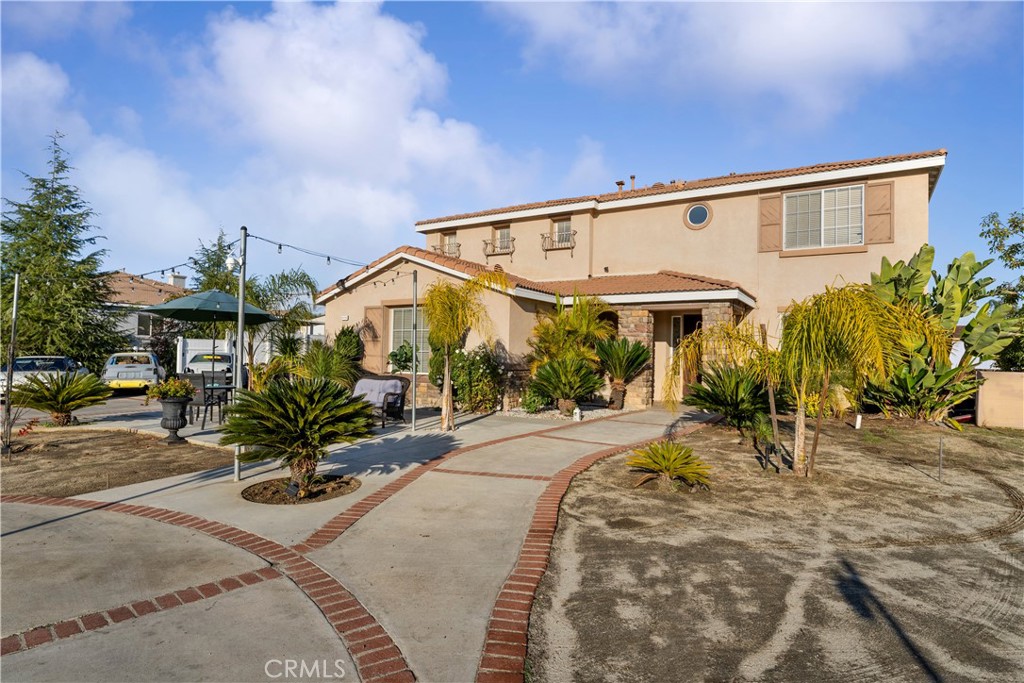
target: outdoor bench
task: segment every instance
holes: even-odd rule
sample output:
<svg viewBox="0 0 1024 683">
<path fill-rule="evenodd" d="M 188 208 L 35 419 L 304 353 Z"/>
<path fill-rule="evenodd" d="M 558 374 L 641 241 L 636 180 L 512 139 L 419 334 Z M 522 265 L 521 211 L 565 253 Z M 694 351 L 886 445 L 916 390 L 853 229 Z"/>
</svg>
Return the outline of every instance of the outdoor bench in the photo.
<svg viewBox="0 0 1024 683">
<path fill-rule="evenodd" d="M 398 376 L 364 376 L 356 382 L 353 392 L 353 396 L 360 396 L 374 407 L 375 412 L 381 417 L 382 428 L 386 426 L 387 419 L 401 419 L 404 423 L 405 396 L 411 383 L 409 379 Z"/>
</svg>

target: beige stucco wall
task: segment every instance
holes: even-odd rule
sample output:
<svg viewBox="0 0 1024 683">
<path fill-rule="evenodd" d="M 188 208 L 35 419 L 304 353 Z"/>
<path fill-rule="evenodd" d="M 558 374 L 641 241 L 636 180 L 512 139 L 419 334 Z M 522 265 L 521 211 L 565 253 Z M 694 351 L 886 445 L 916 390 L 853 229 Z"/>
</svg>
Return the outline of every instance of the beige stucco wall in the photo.
<svg viewBox="0 0 1024 683">
<path fill-rule="evenodd" d="M 909 258 L 928 238 L 928 172 L 915 172 L 907 174 L 848 181 L 844 185 L 891 180 L 894 184 L 893 208 L 894 242 L 866 245 L 853 254 L 803 255 L 793 251 L 758 253 L 759 195 L 754 193 L 706 198 L 653 206 L 572 215 L 577 247 L 572 251 L 542 251 L 540 234 L 550 232 L 556 209 L 549 216 L 502 223 L 486 221 L 456 230 L 464 258 L 491 265 L 498 264 L 513 273 L 535 280 L 553 280 L 651 272 L 668 269 L 737 282 L 758 299 L 750 321 L 768 324 L 770 336 L 777 335 L 781 309 L 832 284 L 869 281 L 870 273 L 879 269 L 882 255 L 894 260 Z M 508 224 L 517 243 L 514 254 L 483 258 L 483 240 L 492 238 L 494 225 Z M 712 210 L 712 221 L 701 231 L 685 227 L 683 215 L 690 202 L 705 201 Z M 427 245 L 438 244 L 439 233 L 425 234 Z"/>
<path fill-rule="evenodd" d="M 336 297 L 325 305 L 325 331 L 331 337 L 343 326 L 360 325 L 366 317 L 366 308 L 383 306 L 385 310 L 382 328 L 377 332 L 382 340 L 381 353 L 364 359 L 364 365 L 369 371 L 385 372 L 384 360 L 391 349 L 391 316 L 387 309 L 412 306 L 412 269 L 417 269 L 418 304 L 422 305 L 427 288 L 434 282 L 445 281 L 458 285 L 465 281 L 421 266 L 402 261 Z M 513 355 L 525 352 L 527 334 L 522 333 L 523 319 L 527 314 L 523 306 L 504 294 L 492 291 L 483 293 L 483 301 L 490 317 L 489 330 L 472 331 L 468 338 L 466 348 L 472 348 L 485 341 L 502 343 Z M 514 325 L 515 334 L 510 334 L 510 325 Z"/>
<path fill-rule="evenodd" d="M 979 371 L 985 381 L 978 391 L 976 424 L 985 427 L 1007 427 L 1017 429 L 1024 429 L 1024 372 Z"/>
</svg>

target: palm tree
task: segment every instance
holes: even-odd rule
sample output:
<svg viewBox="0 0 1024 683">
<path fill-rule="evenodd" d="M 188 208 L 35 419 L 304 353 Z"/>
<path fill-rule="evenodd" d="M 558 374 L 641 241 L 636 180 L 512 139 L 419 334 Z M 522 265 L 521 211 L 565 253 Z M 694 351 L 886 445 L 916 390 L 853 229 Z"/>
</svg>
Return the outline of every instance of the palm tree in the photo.
<svg viewBox="0 0 1024 683">
<path fill-rule="evenodd" d="M 574 357 L 581 358 L 596 366 L 599 360 L 595 348 L 597 342 L 612 338 L 616 332 L 614 324 L 601 315 L 611 311 L 610 307 L 597 297 L 584 296 L 577 293 L 573 295 L 571 306 L 566 306 L 563 297 L 557 296 L 555 309 L 541 313 L 533 330 L 533 337 L 529 342 L 531 349 L 531 372 L 535 374 L 539 367 L 553 360 Z"/>
<path fill-rule="evenodd" d="M 292 361 L 291 371 L 294 375 L 311 379 L 321 378 L 333 380 L 351 389 L 359 378 L 361 371 L 358 361 L 333 345 L 316 340 L 311 342 L 306 352 Z"/>
<path fill-rule="evenodd" d="M 939 323 L 915 305 L 889 303 L 879 298 L 868 285 L 850 284 L 839 288 L 827 287 L 825 291 L 792 305 L 786 314 L 781 343 L 781 362 L 796 400 L 794 470 L 798 475 L 813 476 L 814 461 L 824 410 L 818 410 L 817 427 L 810 455 L 806 454 L 806 415 L 808 394 L 816 391 L 821 396 L 829 396 L 831 376 L 842 367 L 850 373 L 861 388 L 868 380 L 883 382 L 906 358 L 922 336 L 934 348 L 949 356 L 949 342 Z"/>
<path fill-rule="evenodd" d="M 463 348 L 470 330 L 476 328 L 489 328 L 490 321 L 480 295 L 487 289 L 507 289 L 508 281 L 502 272 L 485 271 L 459 285 L 443 280 L 437 280 L 428 287 L 424 296 L 424 312 L 429 329 L 428 339 L 431 346 L 441 354 L 444 362 L 441 403 L 441 431 L 454 431 L 454 406 L 451 375 L 451 360 L 454 353 Z"/>
<path fill-rule="evenodd" d="M 353 397 L 349 389 L 329 379 L 296 378 L 291 380 L 276 379 L 269 382 L 262 392 L 239 391 L 236 402 L 228 411 L 229 416 L 222 432 L 221 443 L 259 447 L 240 454 L 239 460 L 251 462 L 277 458 L 283 467 L 289 467 L 292 479 L 299 487 L 299 498 L 307 494 L 320 460 L 327 456 L 327 447 L 339 443 L 348 443 L 372 435 L 373 409 L 369 403 Z"/>
<path fill-rule="evenodd" d="M 105 403 L 112 393 L 110 387 L 92 374 L 82 375 L 63 372 L 28 376 L 24 383 L 13 389 L 11 397 L 12 405 L 48 412 L 57 426 L 66 426 L 73 423 L 72 413 L 76 410 Z"/>
<path fill-rule="evenodd" d="M 601 361 L 602 367 L 609 377 L 611 385 L 611 398 L 609 402 L 609 409 L 622 410 L 626 389 L 626 385 L 646 368 L 650 358 L 650 351 L 645 345 L 638 341 L 631 341 L 624 339 L 612 340 L 599 340 L 596 345 L 596 352 Z"/>
</svg>

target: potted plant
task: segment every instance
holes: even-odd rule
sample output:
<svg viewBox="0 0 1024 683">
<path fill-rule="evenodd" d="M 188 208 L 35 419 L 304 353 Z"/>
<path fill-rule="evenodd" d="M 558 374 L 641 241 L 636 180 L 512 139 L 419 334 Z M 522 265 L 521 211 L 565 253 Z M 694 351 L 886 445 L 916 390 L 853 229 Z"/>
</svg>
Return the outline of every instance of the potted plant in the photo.
<svg viewBox="0 0 1024 683">
<path fill-rule="evenodd" d="M 179 444 L 187 441 L 176 433 L 187 424 L 185 413 L 186 405 L 191 402 L 196 391 L 195 386 L 188 380 L 172 377 L 149 388 L 147 395 L 146 404 L 154 398 L 161 402 L 162 410 L 161 427 L 169 431 L 169 436 L 164 442 L 170 444 Z"/>
</svg>

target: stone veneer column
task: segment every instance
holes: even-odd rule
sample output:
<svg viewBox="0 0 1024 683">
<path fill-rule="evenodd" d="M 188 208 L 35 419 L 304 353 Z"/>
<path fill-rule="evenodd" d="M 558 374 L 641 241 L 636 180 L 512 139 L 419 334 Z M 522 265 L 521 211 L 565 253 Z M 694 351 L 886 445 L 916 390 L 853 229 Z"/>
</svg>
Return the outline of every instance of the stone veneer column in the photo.
<svg viewBox="0 0 1024 683">
<path fill-rule="evenodd" d="M 654 321 L 653 314 L 645 308 L 634 306 L 623 306 L 616 309 L 618 316 L 618 336 L 632 341 L 638 341 L 644 344 L 650 352 L 652 361 L 648 368 L 627 385 L 624 408 L 633 409 L 649 406 L 654 402 L 654 380 L 653 363 L 657 361 L 654 357 Z"/>
<path fill-rule="evenodd" d="M 737 323 L 741 319 L 741 315 L 731 302 L 709 302 L 703 306 L 701 310 L 702 316 L 702 329 L 708 329 L 717 324 Z M 716 355 L 714 352 L 705 354 L 704 361 L 712 361 L 717 360 Z"/>
</svg>

